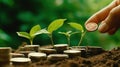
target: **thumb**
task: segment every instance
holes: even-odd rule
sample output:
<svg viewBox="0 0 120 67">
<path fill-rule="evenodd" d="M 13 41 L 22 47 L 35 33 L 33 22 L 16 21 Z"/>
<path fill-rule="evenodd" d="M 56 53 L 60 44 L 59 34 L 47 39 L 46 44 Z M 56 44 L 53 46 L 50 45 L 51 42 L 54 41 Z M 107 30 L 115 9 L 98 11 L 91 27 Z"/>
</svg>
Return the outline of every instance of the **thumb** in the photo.
<svg viewBox="0 0 120 67">
<path fill-rule="evenodd" d="M 87 26 L 88 25 L 90 26 L 89 23 L 97 23 L 97 24 L 100 23 L 101 21 L 105 20 L 111 10 L 119 4 L 118 0 L 115 0 L 110 4 L 106 7 L 96 13 L 92 16 L 85 22 L 85 26 L 88 31 L 91 31 L 88 28 L 92 28 Z M 88 28 L 87 28 L 88 27 Z"/>
<path fill-rule="evenodd" d="M 119 20 L 120 18 L 120 5 L 116 7 L 111 10 L 107 18 L 103 21 L 102 22 L 99 27 L 98 30 L 103 33 L 108 32 L 109 34 L 113 33 L 111 34 L 115 33 L 120 26 Z"/>
</svg>

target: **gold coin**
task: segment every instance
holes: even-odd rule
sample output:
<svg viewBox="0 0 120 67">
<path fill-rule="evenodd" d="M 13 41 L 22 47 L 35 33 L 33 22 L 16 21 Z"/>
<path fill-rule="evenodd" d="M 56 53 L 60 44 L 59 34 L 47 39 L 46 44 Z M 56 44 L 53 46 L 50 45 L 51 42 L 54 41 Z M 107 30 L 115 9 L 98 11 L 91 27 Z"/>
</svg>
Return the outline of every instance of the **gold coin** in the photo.
<svg viewBox="0 0 120 67">
<path fill-rule="evenodd" d="M 98 27 L 99 26 L 95 23 L 89 23 L 86 25 L 86 29 L 89 31 L 95 31 Z"/>
</svg>

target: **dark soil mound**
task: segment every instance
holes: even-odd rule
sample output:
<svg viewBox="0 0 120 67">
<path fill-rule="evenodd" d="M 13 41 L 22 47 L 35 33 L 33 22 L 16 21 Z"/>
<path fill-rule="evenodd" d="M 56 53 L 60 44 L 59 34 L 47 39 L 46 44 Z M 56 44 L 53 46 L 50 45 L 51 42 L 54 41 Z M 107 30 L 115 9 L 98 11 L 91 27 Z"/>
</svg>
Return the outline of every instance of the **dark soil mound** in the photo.
<svg viewBox="0 0 120 67">
<path fill-rule="evenodd" d="M 34 63 L 32 63 L 31 67 L 120 67 L 120 48 L 116 49 L 110 51 L 107 51 L 97 55 L 87 57 L 87 58 L 82 57 L 78 57 L 62 60 L 64 61 L 52 62 L 51 62 L 47 60 Z"/>
</svg>

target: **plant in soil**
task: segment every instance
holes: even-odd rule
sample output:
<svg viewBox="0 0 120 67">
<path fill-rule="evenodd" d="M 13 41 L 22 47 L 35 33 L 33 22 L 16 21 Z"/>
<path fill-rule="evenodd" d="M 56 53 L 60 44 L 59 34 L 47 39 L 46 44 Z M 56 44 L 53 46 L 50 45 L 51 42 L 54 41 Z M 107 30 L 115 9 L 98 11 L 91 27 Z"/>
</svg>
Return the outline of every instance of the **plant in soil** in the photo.
<svg viewBox="0 0 120 67">
<path fill-rule="evenodd" d="M 30 47 L 33 43 L 33 41 L 36 36 L 40 34 L 46 34 L 50 37 L 52 45 L 53 47 L 53 44 L 55 50 L 51 49 L 45 49 L 45 51 L 50 50 L 50 51 L 54 51 L 54 53 L 48 52 L 48 54 L 44 52 L 45 54 L 40 53 L 36 52 L 29 53 L 27 56 L 29 57 L 27 58 L 15 58 L 15 57 L 10 60 L 12 63 L 12 65 L 14 65 L 18 64 L 18 66 L 21 65 L 23 65 L 23 67 L 27 66 L 29 67 L 31 66 L 32 67 L 49 67 L 53 66 L 60 67 L 74 67 L 72 66 L 78 67 L 82 67 L 80 66 L 87 67 L 92 67 L 90 66 L 99 67 L 97 66 L 105 67 L 103 66 L 108 67 L 119 67 L 120 65 L 120 63 L 118 59 L 119 59 L 120 53 L 120 48 L 119 50 L 115 50 L 103 52 L 100 52 L 98 51 L 94 48 L 89 47 L 89 52 L 85 52 L 83 56 L 82 57 L 83 52 L 82 50 L 78 51 L 80 50 L 72 50 L 72 49 L 70 50 L 64 49 L 64 51 L 62 51 L 62 54 L 55 54 L 62 49 L 61 46 L 62 45 L 66 46 L 65 47 L 65 48 L 69 45 L 70 47 L 70 36 L 77 33 L 81 33 L 80 35 L 80 39 L 78 45 L 79 46 L 80 46 L 84 36 L 86 32 L 81 24 L 75 23 L 77 22 L 72 22 L 68 23 L 70 26 L 78 30 L 79 31 L 72 32 L 74 31 L 60 32 L 58 33 L 65 35 L 67 37 L 68 43 L 69 44 L 60 44 L 56 46 L 54 44 L 53 41 L 52 35 L 54 31 L 61 27 L 64 23 L 64 21 L 67 19 L 58 19 L 56 20 L 55 20 L 49 25 L 47 29 L 40 29 L 42 28 L 38 25 L 33 26 L 30 31 L 29 33 L 25 32 L 17 32 L 18 36 L 19 36 L 29 39 L 29 40 L 31 44 Z M 57 52 L 57 47 L 60 46 L 60 50 L 59 48 Z M 35 61 L 35 63 L 31 63 L 30 61 Z M 107 66 L 111 64 L 109 63 L 113 64 L 112 63 L 114 64 L 110 66 Z M 102 50 L 100 47 L 100 51 Z M 98 54 L 100 55 L 96 55 L 96 53 Z M 28 66 L 29 64 L 31 65 L 29 66 Z M 104 60 L 104 64 L 103 62 Z M 9 57 L 8 58 L 9 60 Z"/>
<path fill-rule="evenodd" d="M 71 35 L 78 33 L 79 32 L 66 31 L 68 32 L 57 32 L 64 35 L 65 35 L 67 39 L 69 47 L 70 45 L 70 39 Z"/>
<path fill-rule="evenodd" d="M 64 23 L 64 21 L 67 19 L 57 19 L 53 21 L 52 21 L 48 27 L 46 31 L 49 33 L 46 33 L 50 38 L 52 46 L 54 45 L 53 39 L 52 35 L 54 31 L 61 27 Z"/>
<path fill-rule="evenodd" d="M 80 32 L 81 32 L 81 35 L 78 45 L 79 47 L 82 42 L 84 36 L 86 32 L 85 31 L 82 25 L 75 22 L 71 22 L 67 24 L 71 25 L 70 26 L 76 29 Z"/>
<path fill-rule="evenodd" d="M 31 46 L 33 43 L 33 41 L 36 36 L 43 33 L 40 31 L 41 29 L 40 25 L 36 25 L 32 27 L 29 33 L 25 32 L 17 32 L 18 36 L 23 37 L 29 39 Z"/>
</svg>

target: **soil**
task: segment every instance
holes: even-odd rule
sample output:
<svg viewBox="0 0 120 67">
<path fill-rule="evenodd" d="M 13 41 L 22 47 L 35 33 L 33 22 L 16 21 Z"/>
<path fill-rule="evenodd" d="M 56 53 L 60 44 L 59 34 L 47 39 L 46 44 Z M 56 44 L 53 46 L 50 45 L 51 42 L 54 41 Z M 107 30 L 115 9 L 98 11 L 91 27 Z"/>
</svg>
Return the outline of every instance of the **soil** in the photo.
<svg viewBox="0 0 120 67">
<path fill-rule="evenodd" d="M 90 55 L 86 57 L 79 57 L 71 58 L 56 62 L 52 62 L 47 60 L 44 61 L 42 60 L 38 62 L 32 63 L 30 67 L 120 67 L 120 48 L 116 49 L 114 49 L 110 51 L 106 51 L 96 55 L 92 55 L 88 54 Z"/>
<path fill-rule="evenodd" d="M 38 61 L 39 62 L 34 62 L 29 65 L 25 66 L 27 65 L 19 65 L 21 64 L 14 66 L 15 65 L 11 66 L 1 66 L 0 64 L 0 67 L 120 67 L 120 47 L 115 49 L 114 49 L 110 51 L 104 51 L 100 52 L 99 50 L 96 54 L 97 49 L 96 51 L 94 48 L 94 52 L 88 51 L 89 53 L 86 52 L 84 55 L 84 53 L 80 56 L 69 58 L 59 61 L 54 61 L 44 60 L 46 59 L 42 60 Z"/>
</svg>

